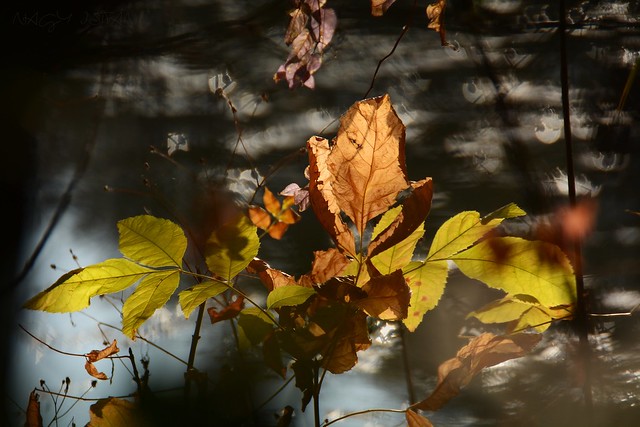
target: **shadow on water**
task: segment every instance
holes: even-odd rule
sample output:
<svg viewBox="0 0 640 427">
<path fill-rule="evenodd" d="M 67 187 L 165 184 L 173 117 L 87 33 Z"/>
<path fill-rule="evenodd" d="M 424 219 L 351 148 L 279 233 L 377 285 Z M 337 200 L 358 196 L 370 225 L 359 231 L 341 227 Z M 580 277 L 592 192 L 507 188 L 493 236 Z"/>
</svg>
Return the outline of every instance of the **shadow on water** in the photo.
<svg viewBox="0 0 640 427">
<path fill-rule="evenodd" d="M 120 298 L 96 298 L 87 312 L 67 315 L 28 312 L 18 309 L 26 299 L 49 286 L 68 270 L 118 256 L 116 221 L 146 212 L 187 223 L 200 243 L 234 208 L 233 199 L 247 201 L 259 179 L 268 175 L 267 186 L 276 193 L 293 181 L 303 186 L 307 158 L 300 150 L 311 135 L 334 136 L 337 118 L 366 93 L 379 60 L 389 53 L 412 10 L 411 2 L 396 2 L 383 18 L 371 18 L 367 2 L 329 1 L 338 14 L 338 29 L 316 78 L 316 90 L 291 90 L 271 78 L 289 53 L 282 41 L 288 20 L 289 3 L 277 1 L 178 1 L 17 3 L 5 6 L 3 36 L 7 65 L 2 71 L 4 134 L 3 152 L 7 250 L 2 258 L 4 370 L 0 381 L 5 386 L 4 415 L 7 425 L 23 425 L 29 393 L 43 381 L 55 392 L 65 377 L 71 377 L 70 395 L 90 398 L 125 396 L 135 391 L 130 364 L 100 365 L 114 380 L 91 387 L 82 359 L 61 355 L 21 332 L 18 323 L 55 349 L 82 355 L 117 337 L 121 349 L 132 348 L 141 371 L 148 360 L 150 394 L 146 394 L 155 425 L 277 425 L 275 414 L 287 405 L 294 407 L 293 426 L 313 426 L 312 407 L 300 412 L 300 393 L 291 382 L 273 399 L 283 380 L 263 370 L 260 354 L 236 355 L 231 328 L 227 324 L 203 325 L 196 366 L 208 376 L 195 381 L 206 400 L 183 403 L 184 370 L 193 331 L 193 317 L 186 321 L 175 300 L 162 309 L 142 328 L 145 340 L 129 341 L 118 332 Z M 428 415 L 436 425 L 566 426 L 580 424 L 630 426 L 640 418 L 640 365 L 638 339 L 640 216 L 638 144 L 638 85 L 626 82 L 639 56 L 638 2 L 568 2 L 571 118 L 579 196 L 597 201 L 596 224 L 584 247 L 585 280 L 591 301 L 592 326 L 594 414 L 582 412 L 581 369 L 576 363 L 577 341 L 567 324 L 553 325 L 534 354 L 487 369 L 442 411 Z M 380 70 L 371 96 L 388 93 L 407 130 L 407 167 L 410 179 L 432 176 L 436 187 L 422 251 L 441 223 L 462 210 L 476 210 L 484 214 L 512 201 L 533 215 L 513 226 L 523 234 L 567 201 L 556 3 L 520 0 L 448 1 L 446 34 L 457 50 L 442 48 L 437 33 L 427 29 L 421 4 L 412 27 Z M 438 364 L 449 358 L 482 326 L 464 317 L 497 294 L 453 272 L 439 307 L 427 314 L 420 329 L 406 337 L 414 394 L 421 400 L 434 388 Z M 323 387 L 321 413 L 328 418 L 373 407 L 402 408 L 410 404 L 397 329 L 380 326 L 373 348 L 361 354 L 357 367 L 342 376 L 328 376 Z M 314 250 L 330 248 L 330 241 L 310 211 L 279 241 L 264 239 L 260 255 L 274 267 L 298 276 L 310 270 Z M 399 414 L 368 414 L 335 424 L 343 426 L 404 425 Z M 59 424 L 86 424 L 91 401 L 79 401 Z M 40 395 L 45 423 L 51 421 L 62 397 Z"/>
</svg>

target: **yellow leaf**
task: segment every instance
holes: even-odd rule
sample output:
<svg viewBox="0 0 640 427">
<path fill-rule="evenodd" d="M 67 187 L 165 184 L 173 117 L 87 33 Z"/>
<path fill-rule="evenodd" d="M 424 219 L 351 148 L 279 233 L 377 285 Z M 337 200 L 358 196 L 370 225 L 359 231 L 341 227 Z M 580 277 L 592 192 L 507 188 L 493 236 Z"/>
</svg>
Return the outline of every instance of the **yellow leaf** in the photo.
<svg viewBox="0 0 640 427">
<path fill-rule="evenodd" d="M 227 281 L 229 281 L 246 268 L 251 261 L 258 253 L 260 241 L 257 235 L 257 229 L 245 215 L 239 214 L 213 232 L 208 239 L 205 246 L 205 256 L 207 265 L 213 273 Z"/>
<path fill-rule="evenodd" d="M 210 281 L 204 281 L 179 293 L 179 303 L 186 318 L 188 319 L 192 311 L 208 299 L 218 295 L 230 288 L 230 285 L 218 282 Z"/>
<path fill-rule="evenodd" d="M 60 313 L 79 311 L 89 306 L 91 297 L 105 294 L 119 292 L 129 287 L 148 274 L 155 271 L 132 262 L 126 259 L 110 259 L 101 263 L 73 271 L 64 275 L 53 285 L 35 296 L 25 303 L 24 307 L 29 309 Z"/>
<path fill-rule="evenodd" d="M 553 307 L 563 305 L 573 305 L 576 298 L 576 286 L 572 267 L 567 257 L 557 246 L 541 241 L 531 241 L 515 237 L 497 237 L 485 240 L 470 248 L 451 257 L 462 272 L 469 277 L 481 281 L 494 288 L 501 289 L 510 294 L 518 294 L 531 295 L 544 306 Z"/>
<path fill-rule="evenodd" d="M 413 262 L 406 266 L 404 276 L 407 283 L 411 291 L 410 305 L 407 318 L 403 322 L 409 331 L 414 332 L 421 322 L 425 313 L 437 306 L 438 303 L 444 292 L 448 274 L 448 268 L 447 261 L 436 261 L 427 263 Z"/>
<path fill-rule="evenodd" d="M 385 211 L 394 204 L 398 194 L 409 186 L 406 176 L 406 169 L 404 156 L 405 136 L 405 127 L 393 109 L 389 95 L 383 96 L 356 102 L 341 119 L 341 125 L 327 160 L 327 164 L 334 178 L 332 189 L 338 206 L 354 223 L 361 237 L 367 222 Z"/>
<path fill-rule="evenodd" d="M 181 267 L 183 258 L 187 245 L 187 240 L 181 228 L 169 220 L 157 218 L 149 215 L 141 215 L 119 221 L 117 225 L 120 234 L 119 243 L 120 250 L 123 255 L 141 264 L 153 267 Z"/>
<path fill-rule="evenodd" d="M 86 427 L 129 427 L 133 426 L 140 427 L 147 427 L 151 425 L 145 418 L 142 413 L 134 403 L 114 397 L 111 397 L 106 399 L 102 399 L 90 406 L 90 420 Z"/>
<path fill-rule="evenodd" d="M 123 324 L 122 333 L 134 340 L 136 334 L 136 330 L 159 308 L 165 305 L 173 294 L 179 284 L 180 274 L 179 270 L 163 270 L 150 274 L 144 278 L 131 296 L 125 301 L 122 312 Z"/>
</svg>

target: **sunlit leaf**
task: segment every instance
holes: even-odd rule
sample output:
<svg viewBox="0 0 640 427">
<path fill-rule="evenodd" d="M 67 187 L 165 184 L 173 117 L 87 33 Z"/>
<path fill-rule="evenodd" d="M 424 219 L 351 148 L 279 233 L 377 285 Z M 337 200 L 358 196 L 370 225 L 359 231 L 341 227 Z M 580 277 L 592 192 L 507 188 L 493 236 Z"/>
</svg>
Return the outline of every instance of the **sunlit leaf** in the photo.
<svg viewBox="0 0 640 427">
<path fill-rule="evenodd" d="M 411 291 L 410 305 L 407 318 L 402 321 L 410 332 L 415 331 L 422 320 L 425 313 L 437 306 L 440 299 L 443 295 L 448 275 L 448 266 L 447 261 L 426 262 L 428 263 L 413 262 L 407 265 L 404 270 L 405 272 L 404 277 Z"/>
<path fill-rule="evenodd" d="M 303 303 L 315 293 L 315 289 L 296 285 L 292 285 L 290 286 L 284 286 L 276 288 L 267 296 L 267 308 L 271 309 L 274 308 L 278 308 L 284 306 L 295 306 Z"/>
<path fill-rule="evenodd" d="M 566 256 L 557 246 L 542 241 L 531 241 L 515 237 L 496 237 L 485 240 L 470 248 L 451 257 L 462 272 L 469 277 L 481 281 L 494 288 L 501 289 L 510 294 L 520 294 L 531 295 L 543 305 L 550 307 L 574 304 L 576 297 L 575 279 L 572 268 Z M 545 257 L 540 256 L 545 253 Z"/>
<path fill-rule="evenodd" d="M 410 295 L 410 290 L 406 283 L 401 270 L 397 270 L 392 273 L 385 275 L 371 278 L 367 284 L 361 289 L 367 293 L 367 297 L 356 302 L 356 305 L 361 308 L 371 316 L 384 320 L 399 320 L 407 317 Z"/>
<path fill-rule="evenodd" d="M 249 217 L 254 225 L 263 230 L 267 230 L 271 223 L 272 219 L 268 212 L 262 208 L 258 206 L 249 206 L 248 211 Z"/>
<path fill-rule="evenodd" d="M 410 409 L 408 409 L 405 414 L 407 422 L 407 427 L 433 427 L 433 424 L 426 418 Z"/>
<path fill-rule="evenodd" d="M 176 270 L 160 270 L 146 276 L 137 287 L 133 294 L 128 297 L 123 305 L 122 316 L 123 325 L 122 332 L 127 336 L 134 339 L 137 330 L 146 320 L 152 316 L 155 311 L 165 305 L 177 288 L 180 280 L 180 273 Z"/>
<path fill-rule="evenodd" d="M 448 46 L 449 44 L 446 40 L 446 32 L 444 22 L 444 14 L 446 6 L 447 0 L 437 0 L 436 3 L 433 3 L 427 6 L 426 11 L 427 18 L 429 19 L 428 28 L 432 29 L 439 33 L 441 41 L 441 46 Z"/>
<path fill-rule="evenodd" d="M 141 215 L 119 221 L 117 225 L 120 234 L 119 241 L 119 249 L 124 256 L 144 265 L 155 267 L 181 267 L 183 258 L 187 245 L 187 241 L 183 231 L 180 227 L 168 220 L 154 217 L 149 215 Z"/>
<path fill-rule="evenodd" d="M 105 294 L 119 292 L 129 287 L 148 274 L 155 271 L 132 262 L 126 259 L 110 259 L 101 263 L 77 270 L 63 276 L 53 285 L 35 296 L 25 303 L 25 308 L 50 312 L 72 312 L 81 310 L 89 306 L 91 297 Z"/>
<path fill-rule="evenodd" d="M 396 0 L 371 0 L 371 15 L 374 16 L 382 16 L 388 9 Z"/>
<path fill-rule="evenodd" d="M 331 248 L 325 251 L 314 251 L 314 258 L 311 275 L 315 283 L 321 283 L 325 282 L 331 278 L 340 274 L 349 263 L 349 261 L 343 253 L 334 248 Z"/>
<path fill-rule="evenodd" d="M 275 196 L 267 187 L 264 187 L 263 202 L 266 210 L 270 213 L 275 217 L 280 213 L 281 209 L 281 204 L 279 200 Z"/>
<path fill-rule="evenodd" d="M 406 178 L 406 169 L 404 156 L 405 136 L 405 127 L 394 110 L 388 95 L 356 102 L 341 119 L 341 125 L 326 163 L 334 177 L 332 188 L 338 206 L 354 223 L 361 237 L 367 222 L 385 211 L 395 203 L 396 196 L 410 185 Z"/>
<path fill-rule="evenodd" d="M 133 426 L 140 427 L 145 427 L 150 426 L 143 414 L 134 403 L 114 397 L 104 399 L 100 399 L 94 404 L 90 406 L 90 420 L 86 427 L 129 427 Z"/>
<path fill-rule="evenodd" d="M 31 391 L 30 393 L 28 405 L 26 413 L 26 418 L 25 427 L 43 427 L 43 420 L 41 415 L 40 408 L 39 395 L 35 391 Z"/>
<path fill-rule="evenodd" d="M 424 222 L 430 210 L 432 195 L 432 178 L 427 178 L 421 181 L 412 183 L 412 192 L 403 202 L 401 206 L 390 210 L 385 213 L 374 229 L 371 242 L 368 247 L 368 256 L 373 259 L 378 270 L 384 273 L 389 273 L 395 269 L 404 267 L 411 259 L 413 252 L 418 241 L 422 236 L 424 231 Z M 385 250 L 384 256 L 375 256 Z"/>
<path fill-rule="evenodd" d="M 288 224 L 284 222 L 275 222 L 269 227 L 268 232 L 271 237 L 277 240 L 281 239 L 284 234 L 288 228 Z"/>
<path fill-rule="evenodd" d="M 212 281 L 205 281 L 180 292 L 179 295 L 179 303 L 186 318 L 188 319 L 192 311 L 208 299 L 216 296 L 229 289 L 229 285 L 220 282 Z"/>
<path fill-rule="evenodd" d="M 310 202 L 318 220 L 332 238 L 340 250 L 351 256 L 356 256 L 354 237 L 351 231 L 341 219 L 339 206 L 333 192 L 333 185 L 335 178 L 327 165 L 327 160 L 331 150 L 328 139 L 317 137 L 312 137 L 307 142 L 309 157 L 309 194 Z"/>
<path fill-rule="evenodd" d="M 512 218 L 524 215 L 526 213 L 514 204 L 510 204 L 489 214 L 482 219 L 479 213 L 474 211 L 467 211 L 459 213 L 445 222 L 437 231 L 430 248 L 427 260 L 443 260 L 469 247 L 479 239 L 495 228 L 505 219 Z"/>
<path fill-rule="evenodd" d="M 85 355 L 88 361 L 95 362 L 110 356 L 119 352 L 119 348 L 117 346 L 117 340 L 114 339 L 112 343 L 108 346 L 101 350 L 93 350 Z"/>
<path fill-rule="evenodd" d="M 103 372 L 98 371 L 98 370 L 92 362 L 88 361 L 86 361 L 85 366 L 85 370 L 86 370 L 88 374 L 97 379 L 102 380 L 107 380 L 108 376 Z"/>
<path fill-rule="evenodd" d="M 538 334 L 527 334 L 523 333 L 505 336 L 496 336 L 490 333 L 485 333 L 472 340 L 458 351 L 456 357 L 443 362 L 438 369 L 438 382 L 434 391 L 424 400 L 411 406 L 411 409 L 434 411 L 438 410 L 459 393 L 461 389 L 465 386 L 485 367 L 493 366 L 508 360 L 521 357 L 530 351 L 540 342 L 542 335 Z"/>
<path fill-rule="evenodd" d="M 238 215 L 212 233 L 206 243 L 205 251 L 206 263 L 210 270 L 215 274 L 228 281 L 229 281 L 246 268 L 250 261 L 257 255 L 260 243 L 257 233 L 256 226 L 251 223 L 250 219 L 243 215 Z"/>
<path fill-rule="evenodd" d="M 274 329 L 273 320 L 262 311 L 256 307 L 248 307 L 240 312 L 238 318 L 238 325 L 250 342 L 254 345 L 256 345 L 264 340 Z"/>
<path fill-rule="evenodd" d="M 232 319 L 238 316 L 244 307 L 244 297 L 240 294 L 235 300 L 231 302 L 225 307 L 219 311 L 212 307 L 209 307 L 207 310 L 210 318 L 211 324 L 214 324 L 226 320 Z"/>
</svg>

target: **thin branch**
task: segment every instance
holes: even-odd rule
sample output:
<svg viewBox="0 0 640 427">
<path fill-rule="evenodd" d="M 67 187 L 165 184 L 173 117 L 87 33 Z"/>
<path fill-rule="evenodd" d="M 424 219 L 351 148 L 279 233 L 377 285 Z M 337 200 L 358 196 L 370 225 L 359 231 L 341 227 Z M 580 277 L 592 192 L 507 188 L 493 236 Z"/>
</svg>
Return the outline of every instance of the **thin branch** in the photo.
<svg viewBox="0 0 640 427">
<path fill-rule="evenodd" d="M 34 335 L 30 332 L 23 326 L 20 324 L 17 325 L 26 333 L 34 339 L 47 347 L 52 350 L 58 353 L 65 355 L 84 358 L 87 356 L 84 354 L 79 354 L 66 352 L 53 347 Z"/>
<path fill-rule="evenodd" d="M 331 421 L 325 422 L 321 427 L 326 427 L 337 422 L 353 416 L 361 415 L 369 413 L 379 412 L 402 413 L 406 413 L 408 410 L 398 409 L 371 408 L 373 409 L 369 409 L 361 411 L 353 412 L 337 418 Z"/>
</svg>

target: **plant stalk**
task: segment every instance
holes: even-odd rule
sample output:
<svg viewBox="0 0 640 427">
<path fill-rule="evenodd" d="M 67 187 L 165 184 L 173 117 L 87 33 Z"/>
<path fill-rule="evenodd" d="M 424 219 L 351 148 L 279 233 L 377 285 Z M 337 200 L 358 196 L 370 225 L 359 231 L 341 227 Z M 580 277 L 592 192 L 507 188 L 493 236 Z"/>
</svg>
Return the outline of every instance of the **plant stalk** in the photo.
<svg viewBox="0 0 640 427">
<path fill-rule="evenodd" d="M 191 382 L 193 379 L 191 375 L 195 369 L 194 367 L 197 347 L 198 342 L 200 338 L 200 333 L 201 325 L 203 320 L 205 307 L 205 303 L 202 303 L 198 309 L 198 313 L 192 337 L 190 351 L 187 364 L 187 368 L 185 374 L 185 399 L 189 397 L 190 391 Z"/>
</svg>

